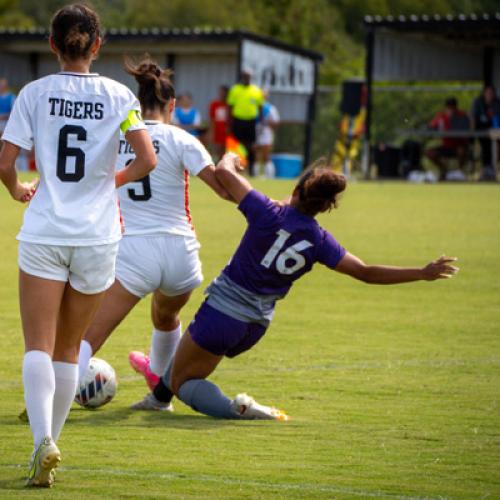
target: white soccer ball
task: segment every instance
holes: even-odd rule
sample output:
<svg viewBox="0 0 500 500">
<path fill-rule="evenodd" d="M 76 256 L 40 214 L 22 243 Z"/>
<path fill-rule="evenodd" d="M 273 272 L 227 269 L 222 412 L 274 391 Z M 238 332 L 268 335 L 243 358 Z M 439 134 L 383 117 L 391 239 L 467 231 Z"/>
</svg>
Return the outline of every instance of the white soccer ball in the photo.
<svg viewBox="0 0 500 500">
<path fill-rule="evenodd" d="M 118 384 L 114 369 L 105 361 L 99 358 L 91 358 L 86 372 L 77 389 L 75 400 L 81 406 L 87 408 L 97 408 L 106 404 L 115 396 Z"/>
</svg>

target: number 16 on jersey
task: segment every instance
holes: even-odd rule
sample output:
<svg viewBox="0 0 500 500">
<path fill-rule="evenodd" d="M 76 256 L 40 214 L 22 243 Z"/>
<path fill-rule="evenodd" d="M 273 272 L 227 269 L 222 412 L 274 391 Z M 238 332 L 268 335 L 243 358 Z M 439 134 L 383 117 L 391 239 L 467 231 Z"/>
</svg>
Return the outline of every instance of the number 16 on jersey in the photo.
<svg viewBox="0 0 500 500">
<path fill-rule="evenodd" d="M 292 245 L 281 253 L 281 250 L 292 234 L 282 229 L 281 229 L 277 233 L 278 237 L 275 241 L 262 260 L 260 264 L 269 269 L 276 258 L 276 268 L 279 273 L 287 275 L 292 274 L 302 268 L 306 263 L 304 256 L 299 253 L 313 246 L 313 244 L 306 240 L 302 240 Z"/>
</svg>

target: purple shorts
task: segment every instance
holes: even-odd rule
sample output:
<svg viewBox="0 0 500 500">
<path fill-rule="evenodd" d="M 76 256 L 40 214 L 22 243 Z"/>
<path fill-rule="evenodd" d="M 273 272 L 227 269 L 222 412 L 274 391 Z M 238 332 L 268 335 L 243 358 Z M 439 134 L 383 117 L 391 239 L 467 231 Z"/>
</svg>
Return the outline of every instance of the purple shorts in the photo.
<svg viewBox="0 0 500 500">
<path fill-rule="evenodd" d="M 215 355 L 224 355 L 231 358 L 236 356 L 252 348 L 262 337 L 265 333 L 267 328 L 259 323 L 248 323 L 233 318 L 217 310 L 209 305 L 205 301 L 200 308 L 188 328 L 192 339 L 197 345 Z"/>
</svg>

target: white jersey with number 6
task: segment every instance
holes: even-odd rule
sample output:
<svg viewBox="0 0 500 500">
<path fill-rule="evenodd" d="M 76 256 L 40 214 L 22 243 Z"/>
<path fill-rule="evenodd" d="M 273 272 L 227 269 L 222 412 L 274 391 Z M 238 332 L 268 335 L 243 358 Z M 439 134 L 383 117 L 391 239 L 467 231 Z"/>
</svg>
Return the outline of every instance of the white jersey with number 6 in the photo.
<svg viewBox="0 0 500 500">
<path fill-rule="evenodd" d="M 40 186 L 25 212 L 24 223 L 17 238 L 22 241 L 51 245 L 82 246 L 106 244 L 118 241 L 121 237 L 119 213 L 114 180 L 120 133 L 145 128 L 140 118 L 140 105 L 131 90 L 116 81 L 93 74 L 70 73 L 62 72 L 31 82 L 22 89 L 16 101 L 3 136 L 4 140 L 28 150 L 35 146 L 35 157 L 40 176 Z"/>
<path fill-rule="evenodd" d="M 197 175 L 206 167 L 213 164 L 212 158 L 198 139 L 178 127 L 155 121 L 144 121 L 151 136 L 158 161 L 155 170 L 141 180 L 119 188 L 119 195 L 126 236 L 133 235 L 172 234 L 186 236 L 194 236 L 189 207 L 189 175 Z M 117 169 L 121 169 L 134 158 L 134 153 L 122 136 L 120 146 Z"/>
</svg>

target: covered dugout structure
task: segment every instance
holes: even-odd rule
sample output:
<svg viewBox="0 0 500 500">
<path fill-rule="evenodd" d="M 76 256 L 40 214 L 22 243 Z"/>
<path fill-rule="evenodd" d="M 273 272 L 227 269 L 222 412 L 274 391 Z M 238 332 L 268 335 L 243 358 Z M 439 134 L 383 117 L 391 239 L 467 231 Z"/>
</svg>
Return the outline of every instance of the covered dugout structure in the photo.
<svg viewBox="0 0 500 500">
<path fill-rule="evenodd" d="M 174 79 L 177 93 L 190 92 L 203 118 L 207 120 L 209 102 L 217 96 L 219 85 L 231 85 L 236 82 L 241 68 L 252 71 L 254 83 L 270 90 L 272 102 L 278 107 L 283 122 L 304 125 L 304 162 L 309 163 L 312 127 L 314 120 L 318 67 L 323 58 L 320 53 L 284 43 L 268 37 L 261 36 L 242 30 L 204 29 L 152 29 L 110 29 L 106 34 L 104 44 L 99 57 L 93 67 L 96 72 L 122 82 L 135 91 L 136 85 L 135 80 L 123 71 L 123 55 L 139 56 L 147 52 L 160 63 L 174 70 Z M 59 71 L 58 65 L 48 46 L 48 32 L 42 29 L 18 30 L 0 27 L 0 75 L 8 78 L 11 85 L 18 88 L 34 79 Z"/>
<path fill-rule="evenodd" d="M 492 14 L 445 16 L 433 15 L 388 17 L 374 16 L 366 16 L 364 22 L 366 33 L 366 55 L 365 74 L 367 86 L 367 110 L 364 157 L 364 172 L 368 173 L 370 161 L 369 153 L 371 122 L 376 119 L 372 111 L 372 86 L 374 82 L 455 81 L 478 81 L 500 87 L 500 13 Z"/>
</svg>

